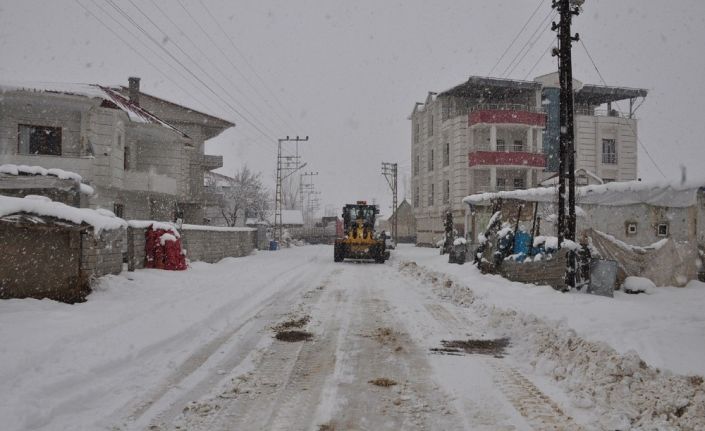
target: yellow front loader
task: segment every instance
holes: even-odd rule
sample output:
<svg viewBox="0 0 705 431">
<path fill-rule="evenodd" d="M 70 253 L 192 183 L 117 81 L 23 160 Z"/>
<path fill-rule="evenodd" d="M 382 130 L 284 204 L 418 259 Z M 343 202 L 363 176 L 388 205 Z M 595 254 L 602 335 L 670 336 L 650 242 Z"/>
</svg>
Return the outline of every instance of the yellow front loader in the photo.
<svg viewBox="0 0 705 431">
<path fill-rule="evenodd" d="M 334 246 L 334 262 L 341 262 L 346 259 L 369 260 L 373 260 L 378 263 L 384 263 L 389 257 L 389 253 L 385 248 L 385 243 L 384 238 L 379 238 L 375 233 L 374 227 L 375 223 L 375 218 L 379 211 L 376 205 L 369 205 L 364 201 L 359 201 L 355 204 L 349 204 L 343 207 L 343 234 L 342 238 L 336 238 Z"/>
</svg>

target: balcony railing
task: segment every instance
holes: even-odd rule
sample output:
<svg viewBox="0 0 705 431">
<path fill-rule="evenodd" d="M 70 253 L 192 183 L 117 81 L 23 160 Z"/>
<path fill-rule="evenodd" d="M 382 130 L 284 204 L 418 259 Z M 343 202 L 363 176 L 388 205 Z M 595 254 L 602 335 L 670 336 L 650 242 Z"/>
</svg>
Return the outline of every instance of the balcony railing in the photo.
<svg viewBox="0 0 705 431">
<path fill-rule="evenodd" d="M 538 107 L 533 105 L 521 104 L 506 104 L 500 103 L 498 104 L 482 104 L 472 105 L 468 107 L 468 111 L 472 112 L 490 110 L 515 111 L 520 111 L 536 113 L 545 113 L 545 109 L 542 107 Z"/>
<path fill-rule="evenodd" d="M 614 109 L 610 111 L 606 109 L 598 109 L 587 107 L 575 107 L 574 114 L 577 115 L 591 116 L 606 117 L 612 117 L 628 119 L 630 118 L 628 113 L 622 113 Z"/>
<path fill-rule="evenodd" d="M 223 166 L 223 156 L 219 155 L 203 155 L 202 161 L 202 165 L 205 169 L 212 170 L 217 169 Z"/>
<path fill-rule="evenodd" d="M 546 155 L 542 153 L 518 152 L 490 151 L 473 151 L 468 154 L 468 166 L 471 167 L 480 165 L 501 166 L 512 166 L 532 168 L 544 168 L 546 165 Z"/>
</svg>

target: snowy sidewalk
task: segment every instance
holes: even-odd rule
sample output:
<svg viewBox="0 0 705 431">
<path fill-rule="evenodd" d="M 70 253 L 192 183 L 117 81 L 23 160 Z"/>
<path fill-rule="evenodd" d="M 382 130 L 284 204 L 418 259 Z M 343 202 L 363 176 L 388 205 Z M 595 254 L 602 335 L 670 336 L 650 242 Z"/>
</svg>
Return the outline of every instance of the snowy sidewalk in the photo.
<svg viewBox="0 0 705 431">
<path fill-rule="evenodd" d="M 487 304 L 507 309 L 513 309 L 535 315 L 545 320 L 562 322 L 566 328 L 572 328 L 581 336 L 589 340 L 605 342 L 622 354 L 632 350 L 650 365 L 677 373 L 705 375 L 705 289 L 705 284 L 694 280 L 686 288 L 658 288 L 646 294 L 632 295 L 616 292 L 614 299 L 578 293 L 561 294 L 546 286 L 532 286 L 512 282 L 496 275 L 483 275 L 471 264 L 459 265 L 448 264 L 448 255 L 440 256 L 437 249 L 432 249 L 401 245 L 397 252 L 400 260 L 408 260 L 436 271 L 451 275 L 472 289 L 475 295 Z"/>
</svg>

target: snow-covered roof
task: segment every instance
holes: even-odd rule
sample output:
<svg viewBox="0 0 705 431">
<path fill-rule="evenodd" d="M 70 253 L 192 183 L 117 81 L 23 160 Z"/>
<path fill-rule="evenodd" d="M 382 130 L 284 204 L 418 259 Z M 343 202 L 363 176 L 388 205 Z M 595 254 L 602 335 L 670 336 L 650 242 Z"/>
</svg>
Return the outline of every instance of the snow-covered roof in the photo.
<svg viewBox="0 0 705 431">
<path fill-rule="evenodd" d="M 599 184 L 604 184 L 604 180 L 591 171 L 586 169 L 580 168 L 575 170 L 575 175 L 577 176 L 582 173 L 591 178 Z M 540 186 L 552 186 L 557 185 L 559 181 L 557 172 L 556 174 L 540 182 Z"/>
<path fill-rule="evenodd" d="M 87 208 L 77 208 L 69 206 L 59 202 L 52 201 L 48 198 L 39 196 L 28 196 L 24 198 L 18 198 L 0 195 L 0 217 L 5 217 L 15 214 L 26 213 L 48 217 L 54 217 L 61 220 L 69 221 L 78 225 L 85 224 L 92 226 L 96 235 L 103 230 L 111 230 L 124 228 L 128 225 L 124 220 L 106 212 Z"/>
<path fill-rule="evenodd" d="M 107 103 L 108 107 L 113 107 L 124 111 L 132 122 L 157 124 L 186 136 L 186 134 L 170 124 L 160 119 L 155 115 L 140 106 L 133 103 L 119 92 L 120 86 L 115 86 L 111 87 L 94 84 L 70 83 L 24 82 L 16 83 L 0 83 L 0 93 L 18 91 L 38 92 L 63 94 L 80 96 L 90 98 L 98 98 Z"/>
<path fill-rule="evenodd" d="M 674 207 L 689 207 L 696 204 L 698 190 L 705 186 L 705 179 L 700 181 L 678 182 L 642 182 L 638 181 L 622 182 L 613 182 L 605 184 L 576 187 L 576 201 L 581 204 L 596 204 L 612 206 L 638 204 L 647 204 L 655 206 Z M 499 198 L 506 199 L 514 199 L 526 201 L 551 202 L 557 200 L 557 189 L 553 187 L 543 187 L 523 190 L 504 191 L 471 195 L 463 199 L 464 203 L 474 205 L 489 205 L 491 201 Z"/>
<path fill-rule="evenodd" d="M 62 169 L 52 168 L 47 169 L 40 166 L 17 165 L 11 164 L 0 165 L 0 174 L 17 175 L 31 175 L 54 176 L 60 179 L 68 180 L 72 180 L 80 184 L 80 193 L 91 195 L 94 193 L 94 189 L 88 185 L 83 183 L 83 178 L 78 174 L 70 171 L 66 171 Z"/>
<path fill-rule="evenodd" d="M 298 210 L 282 210 L 282 225 L 302 225 L 304 224 L 302 211 Z M 274 224 L 274 212 L 267 213 L 266 219 L 270 224 Z"/>
</svg>

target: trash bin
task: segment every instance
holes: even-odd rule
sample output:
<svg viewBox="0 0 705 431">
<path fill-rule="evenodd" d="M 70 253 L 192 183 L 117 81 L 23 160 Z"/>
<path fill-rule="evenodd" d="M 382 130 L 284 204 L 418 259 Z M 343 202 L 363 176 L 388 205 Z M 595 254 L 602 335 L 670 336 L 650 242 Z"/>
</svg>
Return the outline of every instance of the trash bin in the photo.
<svg viewBox="0 0 705 431">
<path fill-rule="evenodd" d="M 270 240 L 269 246 L 269 250 L 272 251 L 274 251 L 278 249 L 278 242 L 275 240 Z"/>
</svg>

